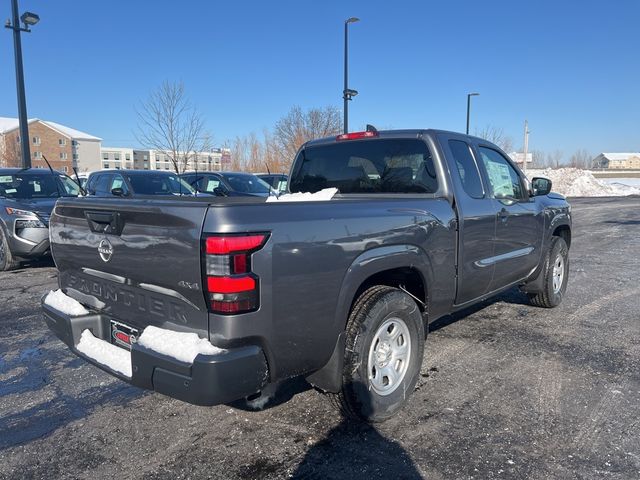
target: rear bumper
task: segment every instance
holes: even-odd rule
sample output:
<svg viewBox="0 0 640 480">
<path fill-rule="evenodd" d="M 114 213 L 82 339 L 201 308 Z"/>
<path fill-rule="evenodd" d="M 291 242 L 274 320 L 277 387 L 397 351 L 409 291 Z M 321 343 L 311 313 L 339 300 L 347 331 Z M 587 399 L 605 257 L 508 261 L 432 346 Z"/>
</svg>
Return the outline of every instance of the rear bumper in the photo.
<svg viewBox="0 0 640 480">
<path fill-rule="evenodd" d="M 80 317 L 71 317 L 50 307 L 43 302 L 42 306 L 46 323 L 59 339 L 63 341 L 75 354 L 113 375 L 133 385 L 158 392 L 195 405 L 209 406 L 226 403 L 246 397 L 260 391 L 268 382 L 268 369 L 263 350 L 255 345 L 226 350 L 223 354 L 213 355 L 198 355 L 191 365 L 133 343 L 131 351 L 132 376 L 129 378 L 90 358 L 78 351 L 76 347 L 84 330 L 88 329 L 99 339 L 109 341 L 110 331 L 110 318 L 103 314 L 93 314 Z"/>
</svg>

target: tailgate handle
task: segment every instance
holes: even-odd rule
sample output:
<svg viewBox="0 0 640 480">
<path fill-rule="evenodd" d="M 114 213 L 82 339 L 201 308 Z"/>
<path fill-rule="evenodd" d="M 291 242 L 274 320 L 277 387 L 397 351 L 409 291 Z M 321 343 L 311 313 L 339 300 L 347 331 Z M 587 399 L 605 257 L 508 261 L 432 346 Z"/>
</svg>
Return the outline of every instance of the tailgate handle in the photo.
<svg viewBox="0 0 640 480">
<path fill-rule="evenodd" d="M 85 211 L 85 217 L 86 217 L 90 228 L 92 232 L 116 235 L 121 235 L 124 225 L 120 213 L 116 212 L 90 211 Z"/>
</svg>

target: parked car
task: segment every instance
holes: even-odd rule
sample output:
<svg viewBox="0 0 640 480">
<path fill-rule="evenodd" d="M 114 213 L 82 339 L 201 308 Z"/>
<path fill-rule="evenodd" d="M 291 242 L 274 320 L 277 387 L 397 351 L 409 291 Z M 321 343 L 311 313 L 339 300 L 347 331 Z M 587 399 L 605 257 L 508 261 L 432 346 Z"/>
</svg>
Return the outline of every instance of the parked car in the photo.
<svg viewBox="0 0 640 480">
<path fill-rule="evenodd" d="M 88 172 L 78 172 L 77 177 L 73 174 L 72 179 L 78 183 L 78 181 L 83 190 L 84 189 L 85 189 L 89 176 L 95 172 L 86 171 Z"/>
<path fill-rule="evenodd" d="M 438 130 L 360 131 L 308 142 L 299 151 L 291 171 L 290 192 L 319 192 L 326 201 L 293 202 L 300 195 L 269 202 L 262 198 L 176 198 L 160 202 L 83 199 L 82 203 L 60 199 L 51 220 L 52 250 L 59 272 L 60 289 L 87 308 L 87 313 L 77 317 L 42 301 L 48 327 L 75 353 L 126 382 L 199 405 L 215 405 L 247 397 L 251 400 L 284 379 L 300 375 L 331 396 L 346 415 L 381 422 L 396 413 L 412 394 L 420 373 L 428 323 L 477 303 L 509 288 L 520 287 L 537 307 L 555 307 L 562 301 L 567 286 L 571 232 L 571 208 L 562 196 L 550 193 L 551 180 L 536 177 L 530 182 L 501 149 L 481 138 Z M 106 226 L 101 232 L 86 217 L 99 214 Z M 119 360 L 115 363 L 99 352 L 114 348 Z"/>
<path fill-rule="evenodd" d="M 194 195 L 195 191 L 191 186 L 174 173 L 168 171 L 148 170 L 103 170 L 90 174 L 85 189 L 88 195 L 102 197 L 128 197 L 144 195 Z"/>
<path fill-rule="evenodd" d="M 255 175 L 270 185 L 275 191 L 279 193 L 283 193 L 287 192 L 288 176 L 284 174 L 269 174 L 260 173 Z"/>
<path fill-rule="evenodd" d="M 18 267 L 23 260 L 36 259 L 49 254 L 49 232 L 48 227 L 51 211 L 57 199 L 61 197 L 77 197 L 79 190 L 77 184 L 63 173 L 35 168 L 29 169 L 6 168 L 0 170 L 0 271 L 10 270 Z"/>
<path fill-rule="evenodd" d="M 189 172 L 181 175 L 183 179 L 199 192 L 213 194 L 219 196 L 250 196 L 267 197 L 276 193 L 268 184 L 253 174 L 240 172 Z"/>
</svg>

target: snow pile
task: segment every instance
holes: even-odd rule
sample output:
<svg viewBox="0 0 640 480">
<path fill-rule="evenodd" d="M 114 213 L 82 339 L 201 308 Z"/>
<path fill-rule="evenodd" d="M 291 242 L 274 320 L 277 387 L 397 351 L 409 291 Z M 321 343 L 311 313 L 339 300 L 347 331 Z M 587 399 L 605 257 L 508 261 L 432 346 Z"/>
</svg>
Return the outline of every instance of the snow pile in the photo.
<svg viewBox="0 0 640 480">
<path fill-rule="evenodd" d="M 225 352 L 225 350 L 214 346 L 206 339 L 199 338 L 196 333 L 191 333 L 177 332 L 148 325 L 138 339 L 137 343 L 156 352 L 172 357 L 187 363 L 192 363 L 198 354 L 213 355 Z"/>
<path fill-rule="evenodd" d="M 296 193 L 280 195 L 279 197 L 271 196 L 267 198 L 267 202 L 295 202 L 318 201 L 326 201 L 331 200 L 334 195 L 338 192 L 338 188 L 327 188 L 314 193 L 305 192 L 303 193 Z"/>
<path fill-rule="evenodd" d="M 552 191 L 556 192 L 568 197 L 590 197 L 613 196 L 622 196 L 640 194 L 640 188 L 617 184 L 610 184 L 595 178 L 590 171 L 574 168 L 561 168 L 555 169 L 535 170 L 527 169 L 527 175 L 529 179 L 537 176 L 549 178 L 552 182 Z"/>
<path fill-rule="evenodd" d="M 131 355 L 129 351 L 123 348 L 111 344 L 103 340 L 94 337 L 90 330 L 86 329 L 82 333 L 80 341 L 76 347 L 76 349 L 88 357 L 105 366 L 130 378 L 132 376 Z"/>
<path fill-rule="evenodd" d="M 46 297 L 44 303 L 61 312 L 71 316 L 89 315 L 89 311 L 74 299 L 66 295 L 62 290 L 58 289 L 58 290 L 49 292 Z"/>
</svg>

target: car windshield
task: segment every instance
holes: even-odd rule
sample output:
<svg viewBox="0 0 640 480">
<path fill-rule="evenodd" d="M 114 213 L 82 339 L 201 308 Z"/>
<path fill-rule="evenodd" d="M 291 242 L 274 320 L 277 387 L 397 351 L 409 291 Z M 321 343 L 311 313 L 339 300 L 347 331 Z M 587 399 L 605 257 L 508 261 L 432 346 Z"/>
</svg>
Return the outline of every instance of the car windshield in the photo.
<svg viewBox="0 0 640 480">
<path fill-rule="evenodd" d="M 223 174 L 224 178 L 233 190 L 237 192 L 245 193 L 269 195 L 272 191 L 270 185 L 254 175 L 246 174 Z"/>
<path fill-rule="evenodd" d="M 179 195 L 181 194 L 190 195 L 195 193 L 195 189 L 182 179 L 174 175 L 158 174 L 149 173 L 147 174 L 139 174 L 129 175 L 128 179 L 132 186 L 135 194 L 144 195 Z"/>
<path fill-rule="evenodd" d="M 79 192 L 78 185 L 68 177 L 60 174 L 42 173 L 25 173 L 17 172 L 9 174 L 0 174 L 0 195 L 7 198 L 20 199 L 54 198 L 61 197 L 73 197 L 78 196 Z"/>
</svg>

